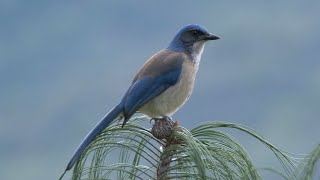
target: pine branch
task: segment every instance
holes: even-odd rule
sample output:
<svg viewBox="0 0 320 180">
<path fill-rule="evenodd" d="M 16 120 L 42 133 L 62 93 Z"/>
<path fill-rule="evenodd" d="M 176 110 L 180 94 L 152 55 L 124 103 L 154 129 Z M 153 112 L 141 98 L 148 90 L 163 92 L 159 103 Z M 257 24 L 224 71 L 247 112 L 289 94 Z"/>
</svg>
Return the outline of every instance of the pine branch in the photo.
<svg viewBox="0 0 320 180">
<path fill-rule="evenodd" d="M 153 179 L 157 180 L 180 179 L 261 179 L 257 170 L 246 151 L 238 142 L 238 141 L 228 134 L 220 131 L 221 128 L 237 129 L 257 139 L 274 153 L 283 167 L 283 170 L 273 170 L 270 168 L 263 169 L 287 179 L 299 179 L 311 180 L 320 157 L 320 145 L 308 156 L 298 156 L 281 150 L 276 147 L 264 139 L 259 133 L 245 126 L 230 123 L 220 122 L 210 122 L 204 123 L 189 131 L 175 123 L 169 122 L 155 121 L 153 128 L 149 130 L 139 125 L 148 120 L 146 117 L 137 117 L 130 120 L 123 129 L 118 124 L 114 123 L 103 131 L 85 151 L 74 168 L 72 180 L 89 179 Z"/>
</svg>

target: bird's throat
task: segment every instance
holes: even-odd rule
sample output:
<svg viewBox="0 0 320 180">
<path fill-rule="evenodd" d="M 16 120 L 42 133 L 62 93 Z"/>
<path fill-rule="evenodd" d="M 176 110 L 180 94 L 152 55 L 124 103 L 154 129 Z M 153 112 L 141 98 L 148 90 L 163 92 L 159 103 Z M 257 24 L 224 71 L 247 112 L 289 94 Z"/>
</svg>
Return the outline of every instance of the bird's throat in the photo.
<svg viewBox="0 0 320 180">
<path fill-rule="evenodd" d="M 193 60 L 194 65 L 198 68 L 201 58 L 204 48 L 204 44 L 205 46 L 204 42 L 200 42 L 193 44 L 193 46 L 191 48 L 191 52 L 190 52 L 192 60 Z"/>
</svg>

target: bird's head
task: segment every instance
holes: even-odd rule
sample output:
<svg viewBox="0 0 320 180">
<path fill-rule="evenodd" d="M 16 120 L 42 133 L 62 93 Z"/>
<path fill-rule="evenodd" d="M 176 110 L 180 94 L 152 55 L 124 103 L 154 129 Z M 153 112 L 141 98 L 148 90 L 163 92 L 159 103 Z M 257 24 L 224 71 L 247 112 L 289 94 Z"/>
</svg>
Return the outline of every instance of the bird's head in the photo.
<svg viewBox="0 0 320 180">
<path fill-rule="evenodd" d="M 192 53 L 190 54 L 196 53 L 200 53 L 202 50 L 204 46 L 205 42 L 209 41 L 210 40 L 216 40 L 220 38 L 210 33 L 203 27 L 199 25 L 197 25 L 191 24 L 184 27 L 177 33 L 172 41 L 169 46 L 168 49 L 178 51 L 186 51 Z"/>
</svg>

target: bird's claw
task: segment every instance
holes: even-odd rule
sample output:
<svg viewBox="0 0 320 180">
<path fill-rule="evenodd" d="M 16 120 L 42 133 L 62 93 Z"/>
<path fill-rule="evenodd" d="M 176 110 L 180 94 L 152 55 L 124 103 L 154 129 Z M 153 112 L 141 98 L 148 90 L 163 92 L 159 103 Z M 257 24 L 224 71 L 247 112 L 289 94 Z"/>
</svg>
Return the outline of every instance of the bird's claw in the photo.
<svg viewBox="0 0 320 180">
<path fill-rule="evenodd" d="M 173 122 L 171 117 L 167 116 L 164 116 L 160 118 L 151 118 L 150 121 L 151 124 L 153 120 L 155 123 L 161 121 L 162 120 L 166 121 Z"/>
</svg>

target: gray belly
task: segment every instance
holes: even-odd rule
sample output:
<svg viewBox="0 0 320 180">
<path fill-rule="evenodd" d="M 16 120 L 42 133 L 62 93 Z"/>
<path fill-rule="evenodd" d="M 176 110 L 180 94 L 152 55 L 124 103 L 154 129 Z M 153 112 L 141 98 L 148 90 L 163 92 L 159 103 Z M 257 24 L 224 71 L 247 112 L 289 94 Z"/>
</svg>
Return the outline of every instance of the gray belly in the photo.
<svg viewBox="0 0 320 180">
<path fill-rule="evenodd" d="M 191 64 L 187 63 L 189 64 L 184 65 L 178 82 L 173 86 L 170 87 L 158 96 L 147 103 L 139 109 L 139 111 L 149 116 L 154 118 L 166 116 L 172 116 L 189 98 L 191 94 L 193 89 L 196 71 L 195 67 L 190 63 Z"/>
</svg>

